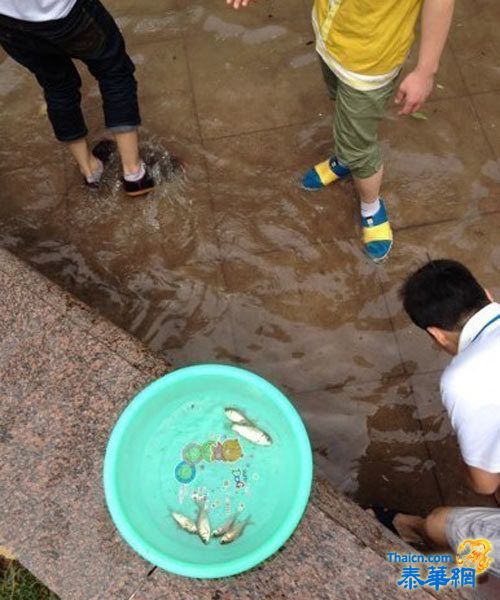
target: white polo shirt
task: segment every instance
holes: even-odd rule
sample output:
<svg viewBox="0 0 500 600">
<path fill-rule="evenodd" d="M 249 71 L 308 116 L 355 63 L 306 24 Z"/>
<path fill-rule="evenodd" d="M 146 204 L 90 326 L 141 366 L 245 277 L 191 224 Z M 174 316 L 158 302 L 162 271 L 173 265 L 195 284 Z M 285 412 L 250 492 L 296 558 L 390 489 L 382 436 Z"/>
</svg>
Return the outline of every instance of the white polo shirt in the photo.
<svg viewBox="0 0 500 600">
<path fill-rule="evenodd" d="M 444 372 L 441 379 L 441 392 L 444 405 L 448 413 L 452 426 L 456 433 L 464 462 L 471 467 L 476 467 L 491 473 L 500 473 L 500 303 L 491 303 L 477 313 L 467 322 L 460 335 L 458 352 Z"/>
<path fill-rule="evenodd" d="M 77 0 L 0 0 L 0 14 L 22 20 L 34 22 L 40 22 L 60 19 L 68 15 L 75 4 Z"/>
</svg>

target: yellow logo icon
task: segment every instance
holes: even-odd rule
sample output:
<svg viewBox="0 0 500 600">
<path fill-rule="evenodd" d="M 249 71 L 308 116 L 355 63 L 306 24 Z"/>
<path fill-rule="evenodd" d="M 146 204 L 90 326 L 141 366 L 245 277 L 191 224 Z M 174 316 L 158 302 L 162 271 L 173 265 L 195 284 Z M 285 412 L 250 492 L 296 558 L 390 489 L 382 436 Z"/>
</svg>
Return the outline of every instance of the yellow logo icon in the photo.
<svg viewBox="0 0 500 600">
<path fill-rule="evenodd" d="M 481 538 L 482 539 L 467 539 L 461 542 L 457 549 L 457 563 L 459 567 L 473 568 L 476 569 L 476 574 L 478 575 L 486 571 L 494 561 L 488 554 L 494 548 L 489 540 Z"/>
</svg>

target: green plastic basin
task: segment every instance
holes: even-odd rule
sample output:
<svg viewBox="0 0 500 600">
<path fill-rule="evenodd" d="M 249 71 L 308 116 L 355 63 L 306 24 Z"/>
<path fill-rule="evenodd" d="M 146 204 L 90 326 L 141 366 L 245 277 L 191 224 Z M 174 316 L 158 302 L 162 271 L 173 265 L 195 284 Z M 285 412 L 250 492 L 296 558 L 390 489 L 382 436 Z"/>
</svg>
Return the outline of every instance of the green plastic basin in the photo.
<svg viewBox="0 0 500 600">
<path fill-rule="evenodd" d="M 199 578 L 214 578 L 235 575 L 255 566 L 278 550 L 295 530 L 307 505 L 312 481 L 312 454 L 306 430 L 296 410 L 278 389 L 257 375 L 235 367 L 216 365 L 199 365 L 175 371 L 154 382 L 137 395 L 121 415 L 110 437 L 104 461 L 104 490 L 111 517 L 124 540 L 146 560 L 163 569 L 180 575 Z M 252 520 L 241 536 L 231 544 L 221 545 L 215 537 L 205 546 L 196 534 L 188 534 L 177 526 L 170 514 L 173 509 L 195 520 L 198 511 L 192 495 L 205 496 L 212 528 L 219 526 L 231 515 L 238 514 L 241 520 L 248 518 Z M 256 446 L 233 431 L 223 409 L 228 406 L 240 409 L 273 439 L 272 446 Z"/>
</svg>

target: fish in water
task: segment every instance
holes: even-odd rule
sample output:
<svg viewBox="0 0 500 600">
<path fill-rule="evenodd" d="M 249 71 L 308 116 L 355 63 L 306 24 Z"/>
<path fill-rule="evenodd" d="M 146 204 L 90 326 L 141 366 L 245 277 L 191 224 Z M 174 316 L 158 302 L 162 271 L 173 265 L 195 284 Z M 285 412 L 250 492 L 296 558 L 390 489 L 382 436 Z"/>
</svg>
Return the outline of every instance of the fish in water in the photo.
<svg viewBox="0 0 500 600">
<path fill-rule="evenodd" d="M 246 424 L 251 424 L 251 423 L 242 412 L 235 408 L 229 407 L 224 409 L 225 414 L 228 419 L 233 423 Z"/>
<path fill-rule="evenodd" d="M 211 535 L 211 528 L 206 508 L 204 499 L 197 499 L 196 501 L 199 507 L 198 515 L 196 525 L 197 532 L 201 540 L 206 544 L 210 541 Z"/>
<path fill-rule="evenodd" d="M 232 430 L 254 444 L 264 446 L 270 446 L 272 443 L 272 438 L 265 432 L 255 426 L 251 425 L 241 424 L 237 423 L 232 425 Z"/>
<path fill-rule="evenodd" d="M 211 534 L 215 537 L 220 537 L 227 533 L 231 528 L 235 522 L 237 517 L 237 514 L 236 514 L 228 518 L 227 521 L 222 525 L 215 529 Z"/>
<path fill-rule="evenodd" d="M 241 536 L 243 532 L 246 527 L 250 522 L 250 516 L 242 522 L 237 522 L 231 525 L 230 529 L 221 537 L 220 544 L 227 544 L 231 543 Z"/>
<path fill-rule="evenodd" d="M 178 512 L 172 511 L 171 516 L 182 529 L 190 533 L 197 533 L 198 529 L 196 524 L 190 519 L 184 515 Z"/>
</svg>

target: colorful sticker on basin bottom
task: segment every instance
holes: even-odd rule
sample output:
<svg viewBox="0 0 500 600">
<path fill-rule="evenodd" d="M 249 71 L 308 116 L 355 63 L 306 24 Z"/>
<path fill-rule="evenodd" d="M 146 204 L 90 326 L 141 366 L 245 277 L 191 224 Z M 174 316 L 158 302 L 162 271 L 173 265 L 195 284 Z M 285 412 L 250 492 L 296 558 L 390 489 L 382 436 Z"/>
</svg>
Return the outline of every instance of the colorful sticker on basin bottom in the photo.
<svg viewBox="0 0 500 600">
<path fill-rule="evenodd" d="M 182 452 L 182 456 L 185 462 L 190 463 L 188 464 L 194 465 L 201 461 L 203 457 L 202 448 L 203 447 L 196 443 L 191 443 L 184 447 Z"/>
<path fill-rule="evenodd" d="M 192 482 L 196 475 L 196 470 L 195 466 L 188 463 L 182 460 L 175 468 L 175 476 L 178 481 L 183 484 L 187 484 Z"/>
<path fill-rule="evenodd" d="M 182 461 L 175 467 L 175 477 L 179 483 L 186 484 L 192 482 L 196 476 L 197 472 L 196 465 L 202 462 L 212 462 L 216 461 L 231 462 L 235 462 L 243 457 L 243 451 L 239 442 L 237 439 L 227 439 L 222 442 L 209 441 L 202 444 L 192 442 L 185 446 L 182 451 Z"/>
</svg>

